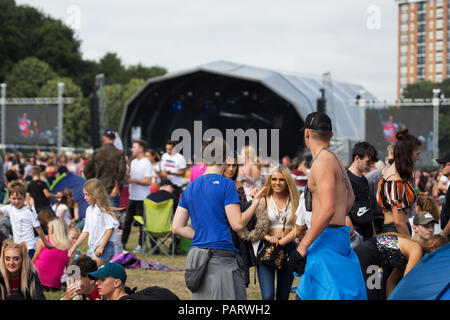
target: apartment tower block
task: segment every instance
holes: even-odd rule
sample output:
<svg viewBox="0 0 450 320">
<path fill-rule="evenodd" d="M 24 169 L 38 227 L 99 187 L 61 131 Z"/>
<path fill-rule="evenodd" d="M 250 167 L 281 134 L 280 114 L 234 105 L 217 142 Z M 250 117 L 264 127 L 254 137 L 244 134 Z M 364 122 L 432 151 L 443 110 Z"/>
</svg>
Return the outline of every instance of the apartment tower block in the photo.
<svg viewBox="0 0 450 320">
<path fill-rule="evenodd" d="M 434 82 L 440 82 L 450 74 L 450 47 L 449 19 L 450 0 L 395 0 L 398 4 L 399 13 L 398 17 L 399 21 L 398 48 L 398 76 L 397 97 L 402 99 L 404 87 L 408 84 L 428 80 Z"/>
</svg>

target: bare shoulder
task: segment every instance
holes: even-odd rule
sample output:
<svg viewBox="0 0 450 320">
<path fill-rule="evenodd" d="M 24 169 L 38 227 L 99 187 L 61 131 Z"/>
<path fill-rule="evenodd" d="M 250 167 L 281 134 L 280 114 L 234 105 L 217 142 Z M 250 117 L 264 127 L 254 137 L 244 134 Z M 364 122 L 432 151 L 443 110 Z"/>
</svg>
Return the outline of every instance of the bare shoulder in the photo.
<svg viewBox="0 0 450 320">
<path fill-rule="evenodd" d="M 328 152 L 321 155 L 314 161 L 314 162 L 311 168 L 310 175 L 317 177 L 320 176 L 328 175 L 332 172 L 335 172 L 336 168 L 336 159 L 333 154 L 332 154 Z"/>
<path fill-rule="evenodd" d="M 390 167 L 384 170 L 383 173 L 383 178 L 390 181 L 393 180 L 397 180 L 401 179 L 395 167 L 396 166 L 390 166 Z"/>
<path fill-rule="evenodd" d="M 411 239 L 404 238 L 399 236 L 398 239 L 399 247 L 403 254 L 408 255 L 412 253 L 413 252 L 421 252 L 422 250 L 422 246 L 417 242 Z"/>
</svg>

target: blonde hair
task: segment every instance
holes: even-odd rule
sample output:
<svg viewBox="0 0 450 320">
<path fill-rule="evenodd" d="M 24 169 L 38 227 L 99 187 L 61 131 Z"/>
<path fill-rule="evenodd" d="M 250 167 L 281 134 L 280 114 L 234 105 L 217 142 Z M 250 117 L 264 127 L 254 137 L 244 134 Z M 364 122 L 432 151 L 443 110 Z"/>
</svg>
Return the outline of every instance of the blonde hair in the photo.
<svg viewBox="0 0 450 320">
<path fill-rule="evenodd" d="M 393 156 L 394 154 L 395 145 L 392 145 L 392 144 L 388 146 L 386 150 L 386 156 L 390 155 Z"/>
<path fill-rule="evenodd" d="M 53 244 L 61 250 L 66 250 L 70 248 L 70 242 L 68 238 L 68 228 L 66 223 L 64 219 L 60 218 L 55 218 L 49 222 L 48 228 L 49 236 Z"/>
<path fill-rule="evenodd" d="M 242 147 L 240 154 L 238 158 L 238 164 L 245 164 L 246 162 L 246 156 L 248 156 L 251 164 L 256 164 L 260 169 L 261 163 L 257 155 L 256 151 L 254 147 L 250 145 L 249 145 Z"/>
<path fill-rule="evenodd" d="M 289 169 L 283 165 L 277 165 L 271 170 L 267 179 L 264 185 L 267 187 L 264 192 L 263 196 L 267 198 L 269 196 L 273 194 L 273 190 L 271 184 L 272 175 L 277 172 L 281 173 L 286 181 L 288 192 L 289 199 L 292 204 L 291 209 L 292 207 L 292 214 L 290 219 L 285 224 L 293 224 L 296 218 L 295 213 L 297 210 L 299 202 L 299 197 L 300 197 L 298 189 Z"/>
<path fill-rule="evenodd" d="M 81 231 L 75 224 L 70 224 L 68 227 L 68 232 L 67 230 L 68 235 L 71 231 L 77 232 L 79 235 L 81 232 Z"/>
<path fill-rule="evenodd" d="M 5 265 L 5 252 L 8 250 L 18 250 L 20 253 L 22 259 L 22 263 L 20 273 L 20 287 L 21 291 L 25 298 L 26 295 L 28 292 L 33 300 L 35 297 L 36 291 L 35 282 L 33 281 L 29 281 L 33 275 L 37 276 L 37 272 L 32 262 L 28 255 L 28 251 L 25 243 L 23 242 L 17 244 L 13 242 L 6 240 L 3 244 L 1 252 L 0 263 L 0 273 L 4 280 L 5 288 L 0 285 L 0 293 L 3 300 L 5 300 L 11 293 L 9 284 L 10 274 Z M 28 287 L 28 282 L 30 282 L 30 287 Z"/>
<path fill-rule="evenodd" d="M 87 181 L 83 187 L 83 190 L 89 194 L 92 198 L 93 202 L 92 203 L 93 207 L 95 205 L 99 206 L 102 211 L 104 211 L 114 217 L 115 217 L 113 211 L 118 208 L 112 207 L 109 201 L 107 192 L 102 182 L 99 179 L 93 178 Z"/>
</svg>

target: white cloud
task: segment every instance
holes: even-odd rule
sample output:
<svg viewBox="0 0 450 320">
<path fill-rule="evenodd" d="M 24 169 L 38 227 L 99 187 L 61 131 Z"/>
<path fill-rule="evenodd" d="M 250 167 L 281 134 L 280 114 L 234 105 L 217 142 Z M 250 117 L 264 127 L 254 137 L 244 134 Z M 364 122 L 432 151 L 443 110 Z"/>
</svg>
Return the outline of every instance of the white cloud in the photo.
<svg viewBox="0 0 450 320">
<path fill-rule="evenodd" d="M 108 52 L 117 52 L 125 64 L 161 65 L 173 72 L 216 60 L 227 60 L 290 72 L 320 74 L 329 71 L 335 79 L 361 84 L 380 98 L 395 98 L 396 92 L 397 48 L 397 4 L 392 0 L 381 1 L 351 0 L 335 1 L 331 0 L 309 1 L 285 0 L 162 0 L 92 1 L 16 0 L 16 4 L 27 4 L 41 9 L 53 17 L 67 21 L 70 15 L 67 10 L 72 4 L 80 8 L 81 29 L 76 32 L 82 42 L 81 48 L 85 59 L 98 59 Z M 370 5 L 380 9 L 380 29 L 368 29 L 367 22 L 371 16 L 366 12 Z"/>
</svg>

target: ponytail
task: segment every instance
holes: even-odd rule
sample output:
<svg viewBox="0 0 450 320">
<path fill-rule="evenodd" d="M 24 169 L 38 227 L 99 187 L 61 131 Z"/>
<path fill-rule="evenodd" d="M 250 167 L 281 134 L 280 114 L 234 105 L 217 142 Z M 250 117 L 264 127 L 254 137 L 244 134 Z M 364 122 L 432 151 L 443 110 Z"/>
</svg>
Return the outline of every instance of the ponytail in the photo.
<svg viewBox="0 0 450 320">
<path fill-rule="evenodd" d="M 394 160 L 396 168 L 401 178 L 405 181 L 409 181 L 413 178 L 414 162 L 412 158 L 414 150 L 421 145 L 421 141 L 414 136 L 408 133 L 408 128 L 398 132 L 396 135 L 397 142 L 394 149 Z"/>
</svg>

